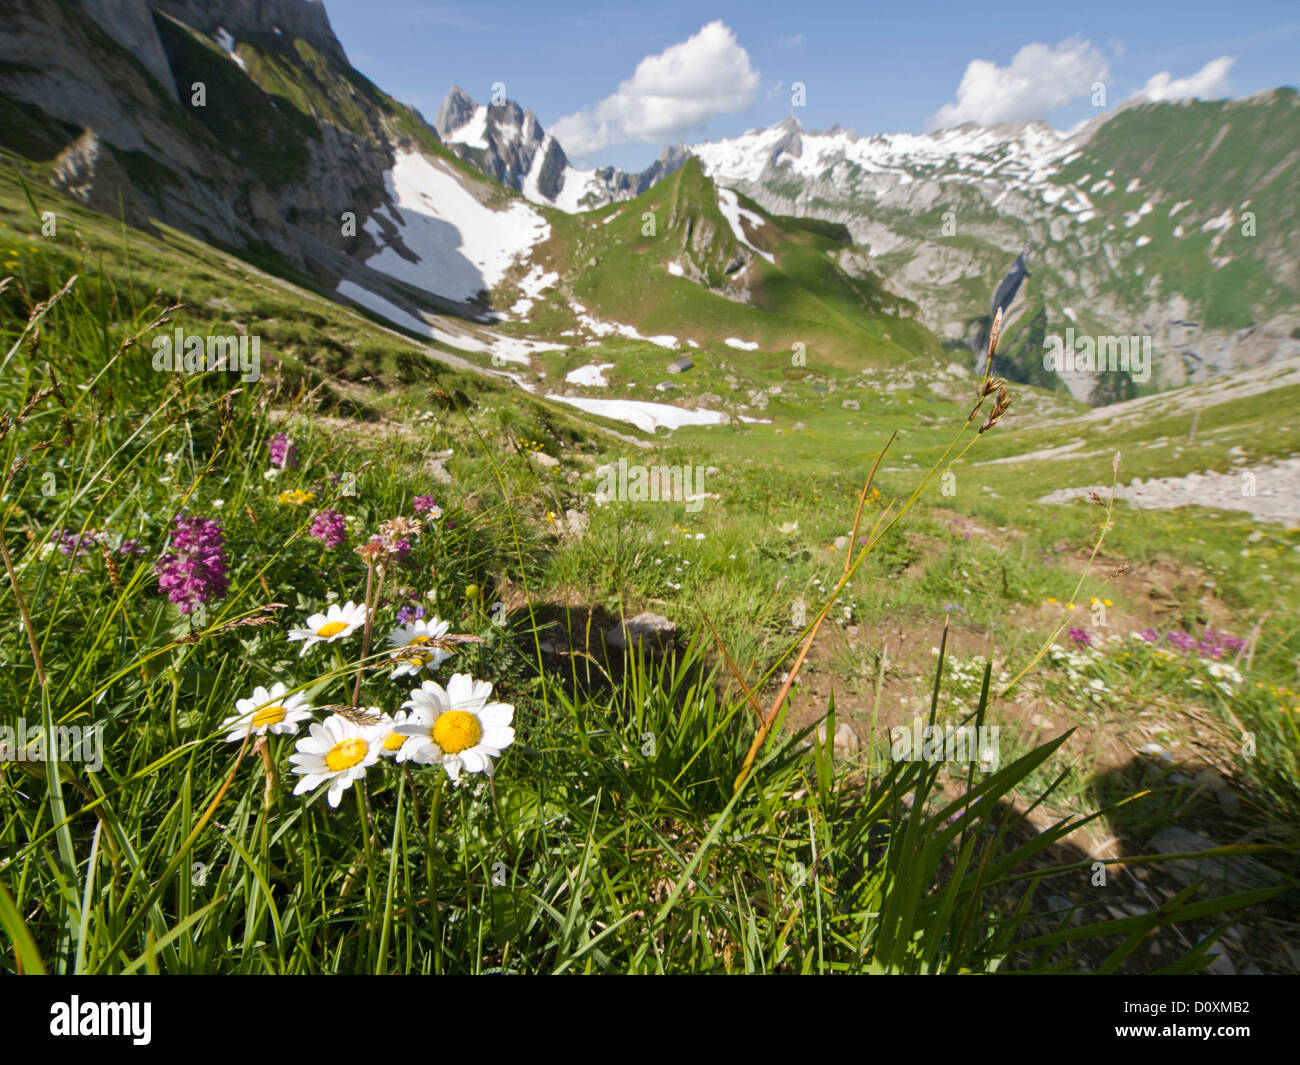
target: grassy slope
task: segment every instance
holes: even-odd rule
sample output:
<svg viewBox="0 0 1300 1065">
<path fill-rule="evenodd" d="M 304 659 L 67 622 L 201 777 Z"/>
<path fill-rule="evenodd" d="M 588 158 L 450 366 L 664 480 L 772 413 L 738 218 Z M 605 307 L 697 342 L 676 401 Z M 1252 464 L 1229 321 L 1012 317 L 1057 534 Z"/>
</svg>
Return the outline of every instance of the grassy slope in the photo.
<svg viewBox="0 0 1300 1065">
<path fill-rule="evenodd" d="M 710 891 L 641 933 L 635 907 L 683 872 L 676 854 L 703 853 L 746 735 L 725 723 L 744 707 L 697 698 L 688 671 L 671 676 L 667 696 L 628 700 L 628 692 L 661 690 L 646 676 L 571 703 L 530 679 L 529 602 L 602 607 L 613 617 L 649 606 L 694 629 L 703 606 L 751 680 L 770 667 L 791 637 L 791 600 L 817 604 L 843 564 L 835 545 L 875 451 L 898 429 L 867 518 L 917 485 L 970 407 L 921 387 L 889 393 L 893 349 L 872 343 L 871 294 L 802 256 L 833 236 L 772 219 L 753 238 L 778 256 L 774 277 L 802 307 L 792 325 L 725 301 L 663 270 L 680 249 L 645 243 L 635 209 L 596 233 L 604 255 L 589 288 L 571 242 L 578 299 L 621 322 L 620 297 L 639 309 L 642 332 L 673 331 L 612 267 L 643 268 L 658 294 L 689 285 L 676 329 L 701 307 L 703 341 L 768 328 L 774 352 L 819 314 L 838 314 L 835 335 L 883 352 L 879 377 L 851 376 L 832 360 L 798 382 L 722 347 L 738 378 L 781 384 L 765 412 L 772 424 L 681 431 L 649 455 L 716 468 L 705 487 L 721 496 L 694 513 L 675 503 L 591 505 L 594 461 L 648 456 L 592 431 L 583 419 L 476 375 L 440 369 L 430 382 L 421 346 L 170 230 L 146 239 L 40 189 L 36 206 L 61 213 L 59 236 L 46 241 L 7 168 L 0 172 L 0 252 L 35 299 L 79 271 L 78 307 L 52 319 L 42 350 L 77 404 L 70 443 L 45 453 L 32 445 L 58 422 L 52 410 L 8 437 L 6 458 L 27 457 L 6 520 L 32 533 L 20 555 L 55 677 L 55 717 L 78 714 L 102 683 L 112 736 L 111 824 L 140 851 L 143 881 L 156 881 L 229 767 L 212 734 L 236 686 L 300 673 L 296 651 L 274 633 L 216 634 L 193 649 L 167 642 L 188 626 L 156 601 L 145 564 L 125 572 L 129 590 L 105 600 L 106 572 L 36 555 L 57 527 L 121 526 L 161 552 L 179 488 L 195 484 L 189 506 L 224 518 L 235 548 L 237 587 L 217 621 L 267 601 L 254 573 L 265 564 L 270 596 L 305 614 L 328 594 L 359 598 L 364 578 L 350 557 L 329 559 L 304 540 L 305 515 L 281 506 L 262 475 L 268 434 L 286 426 L 303 452 L 302 484 L 370 462 L 359 501 L 339 503 L 368 524 L 407 508 L 414 493 L 437 490 L 461 532 L 420 548 L 413 591 L 430 572 L 440 609 L 462 630 L 492 634 L 487 604 L 499 596 L 521 631 L 520 652 L 495 643 L 460 660 L 495 681 L 520 707 L 520 743 L 503 767 L 500 821 L 454 797 L 456 820 L 434 851 L 475 898 L 443 886 L 449 925 L 431 934 L 418 910 L 422 856 L 400 831 L 395 781 L 375 786 L 376 816 L 401 868 L 418 871 L 394 932 L 418 968 L 653 968 L 664 942 L 706 925 L 665 967 L 715 969 L 725 944 L 743 968 L 817 967 L 810 944 L 826 934 L 835 966 L 920 964 L 878 940 L 863 954 L 856 912 L 877 911 L 891 881 L 856 881 L 850 864 L 874 817 L 854 789 L 808 795 L 796 751 L 767 766 L 762 802 L 742 805 L 735 829 L 753 845 L 720 851 L 696 871 Z M 1084 503 L 1046 509 L 1032 501 L 1055 486 L 1106 481 L 1112 448 L 1125 449 L 1125 475 L 1176 474 L 1214 464 L 1237 441 L 1255 458 L 1296 450 L 1285 395 L 1226 403 L 1201 418 L 1199 447 L 1167 451 L 1142 447 L 1182 430 L 1178 418 L 1125 427 L 1065 421 L 1021 427 L 1017 408 L 956 470 L 956 495 L 934 498 L 867 560 L 830 623 L 826 651 L 807 670 L 792 717 L 802 723 L 823 712 L 831 689 L 865 740 L 874 685 L 890 694 L 884 724 L 918 704 L 930 663 L 914 669 L 905 656 L 934 642 L 948 612 L 963 663 L 997 630 L 999 667 L 1019 668 L 1059 622 L 1075 584 L 1075 560 L 1097 534 L 1100 512 Z M 1273 528 L 1243 549 L 1251 524 L 1238 517 L 1120 511 L 1106 554 L 1183 568 L 1156 602 L 1149 584 L 1109 584 L 1096 572 L 1080 594 L 1112 596 L 1116 633 L 1145 624 L 1228 625 L 1241 635 L 1268 608 L 1275 612 L 1251 678 L 1267 686 L 1221 700 L 1174 677 L 1107 673 L 1108 701 L 1083 700 L 1062 671 L 1046 669 L 1034 705 L 1061 724 L 1093 722 L 1092 743 L 1122 736 L 1136 705 L 1158 715 L 1163 743 L 1223 755 L 1223 736 L 1180 713 L 1246 722 L 1260 734 L 1261 759 L 1230 771 L 1247 807 L 1235 817 L 1209 817 L 1200 798 L 1166 789 L 1109 822 L 1117 832 L 1186 817 L 1222 836 L 1285 841 L 1297 800 L 1294 742 L 1284 730 L 1296 636 L 1294 609 L 1278 591 L 1296 583 L 1296 534 Z M 162 954 L 165 968 L 316 969 L 332 964 L 338 922 L 384 921 L 345 872 L 358 855 L 355 817 L 314 806 L 258 814 L 262 780 L 241 776 L 228 836 L 208 835 L 206 855 L 233 900 Z M 224 428 L 216 391 L 145 370 L 142 349 L 113 356 L 154 295 L 186 304 L 176 320 L 191 332 L 255 331 L 280 365 L 234 399 L 237 446 L 213 448 Z M 760 916 L 732 883 L 773 891 L 784 907 L 798 897 L 790 862 L 809 862 L 813 846 L 827 857 L 823 885 L 856 909 L 822 927 L 803 912 L 792 946 L 782 905 Z M 233 838 L 272 872 L 302 861 L 278 842 L 283 829 L 313 841 L 308 869 L 278 887 L 287 920 L 268 953 L 254 945 L 272 920 Z M 974 462 L 1061 443 L 1095 433 L 1098 457 L 975 467 Z M 25 706 L 35 688 L 19 632 L 5 626 L 5 702 Z M 559 894 L 584 856 L 598 865 L 574 890 L 589 901 L 578 927 L 533 903 Z M 61 906 L 33 880 L 20 907 L 55 953 Z M 766 815 L 802 788 L 808 816 L 831 835 L 798 841 Z M 1096 753 L 1086 749 L 1055 808 L 1085 808 L 1098 794 Z M 121 930 L 119 905 L 94 913 L 89 957 L 112 969 L 133 955 L 104 953 Z M 12 855 L 49 820 L 42 800 L 23 801 L 15 802 L 4 843 Z M 390 963 L 372 936 L 345 943 L 346 966 L 371 970 Z M 147 920 L 157 934 L 209 898 L 183 891 Z M 672 744 L 654 771 L 632 762 L 649 729 Z M 1016 753 L 1031 746 L 1038 727 L 999 705 Z M 587 536 L 561 540 L 546 513 L 586 512 Z M 701 186 L 687 185 L 676 206 L 717 223 Z M 511 888 L 489 891 L 488 869 L 502 851 L 510 853 Z M 129 438 L 157 409 L 177 412 L 136 450 Z M 438 487 L 428 472 L 433 453 L 451 449 L 452 486 Z M 903 664 L 874 660 L 876 639 L 898 630 Z M 6 339 L 25 315 L 11 289 L 3 304 Z M 6 410 L 20 407 L 24 383 L 13 374 L 3 383 Z M 590 930 L 623 922 L 630 930 L 593 947 Z M 130 666 L 139 654 L 159 654 L 172 671 Z M 107 461 L 113 484 L 102 491 L 89 479 Z M 650 352 L 629 343 L 624 353 L 650 370 Z M 543 448 L 562 463 L 541 468 L 527 454 Z M 988 964 L 987 943 L 955 963 Z M 46 473 L 76 491 L 41 492 Z M 21 364 L 37 381 L 41 362 L 23 352 Z"/>
<path fill-rule="evenodd" d="M 748 233 L 755 244 L 776 257 L 775 266 L 756 256 L 744 298 L 729 298 L 723 268 L 735 255 L 738 244 L 718 207 L 713 184 L 693 161 L 636 199 L 578 216 L 550 213 L 554 236 L 537 253 L 572 283 L 572 296 L 598 318 L 632 324 L 644 335 L 667 334 L 696 340 L 704 357 L 724 358 L 753 370 L 791 365 L 794 345 L 803 344 L 808 365 L 823 372 L 853 371 L 862 367 L 938 356 L 938 346 L 928 331 L 895 313 L 897 305 L 876 283 L 851 279 L 830 258 L 842 245 L 797 220 L 772 218 L 748 200 L 742 206 L 764 217 L 765 225 Z M 557 292 L 530 314 L 529 329 L 557 336 L 571 320 L 564 313 L 563 294 Z M 668 273 L 669 262 L 689 262 L 699 269 L 707 285 Z M 753 354 L 728 348 L 723 342 L 729 337 L 760 343 Z M 710 234 L 704 249 L 692 248 L 691 235 L 699 230 Z M 645 235 L 647 212 L 654 217 L 654 235 Z"/>
</svg>

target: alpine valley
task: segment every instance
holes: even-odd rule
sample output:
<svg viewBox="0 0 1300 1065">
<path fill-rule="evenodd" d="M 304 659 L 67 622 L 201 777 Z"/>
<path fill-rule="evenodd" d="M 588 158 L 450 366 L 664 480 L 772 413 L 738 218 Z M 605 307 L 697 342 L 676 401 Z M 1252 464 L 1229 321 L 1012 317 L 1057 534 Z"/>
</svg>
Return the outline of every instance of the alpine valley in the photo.
<svg viewBox="0 0 1300 1065">
<path fill-rule="evenodd" d="M 1036 121 L 910 133 L 806 129 L 797 116 L 726 139 L 666 144 L 645 171 L 578 165 L 523 100 L 460 88 L 431 65 L 432 120 L 354 70 L 320 0 L 3 0 L 0 19 L 0 716 L 103 731 L 103 771 L 0 757 L 0 965 L 16 971 L 147 972 L 1293 972 L 1300 969 L 1294 894 L 1300 866 L 1300 371 L 1300 100 L 1292 86 L 1224 100 L 1134 98 L 1066 131 Z M 930 757 L 969 725 L 978 744 Z"/>
</svg>

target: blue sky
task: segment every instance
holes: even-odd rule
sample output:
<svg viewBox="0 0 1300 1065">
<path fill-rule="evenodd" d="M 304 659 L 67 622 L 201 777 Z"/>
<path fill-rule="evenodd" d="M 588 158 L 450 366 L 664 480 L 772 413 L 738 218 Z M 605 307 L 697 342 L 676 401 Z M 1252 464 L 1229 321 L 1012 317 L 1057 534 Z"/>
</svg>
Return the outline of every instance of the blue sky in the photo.
<svg viewBox="0 0 1300 1065">
<path fill-rule="evenodd" d="M 381 88 L 433 118 L 449 86 L 458 84 L 484 103 L 500 81 L 509 97 L 532 109 L 580 164 L 643 168 L 670 140 L 696 141 L 734 135 L 794 113 L 808 130 L 840 125 L 862 133 L 915 132 L 968 120 L 987 122 L 1037 117 L 1063 129 L 1096 114 L 1090 92 L 1099 79 L 1106 84 L 1106 107 L 1113 107 L 1144 88 L 1154 95 L 1240 96 L 1266 88 L 1300 84 L 1300 6 L 1292 0 L 1155 3 L 1102 0 L 1065 4 L 1003 0 L 998 3 L 687 3 L 653 0 L 634 5 L 549 1 L 541 3 L 443 3 L 424 0 L 325 0 L 332 24 L 354 65 Z M 805 84 L 804 105 L 792 107 L 792 84 Z"/>
</svg>

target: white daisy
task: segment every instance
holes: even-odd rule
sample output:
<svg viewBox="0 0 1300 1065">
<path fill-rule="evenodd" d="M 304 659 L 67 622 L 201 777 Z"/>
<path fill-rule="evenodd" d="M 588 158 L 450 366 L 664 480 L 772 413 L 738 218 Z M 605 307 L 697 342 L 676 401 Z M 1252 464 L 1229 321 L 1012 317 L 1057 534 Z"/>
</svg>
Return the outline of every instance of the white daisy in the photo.
<svg viewBox="0 0 1300 1065">
<path fill-rule="evenodd" d="M 363 778 L 367 769 L 378 761 L 387 726 L 382 723 L 367 725 L 359 724 L 339 714 L 333 714 L 323 723 L 312 723 L 309 727 L 310 735 L 297 740 L 295 753 L 289 757 L 295 773 L 304 774 L 292 793 L 298 796 L 329 780 L 328 801 L 331 807 L 338 807 L 343 792 L 348 789 L 353 781 Z M 378 709 L 367 709 L 365 713 L 378 716 Z"/>
<path fill-rule="evenodd" d="M 307 621 L 307 627 L 290 630 L 287 638 L 291 641 L 300 640 L 304 641 L 300 656 L 305 655 L 308 649 L 318 642 L 332 642 L 346 638 L 366 623 L 366 610 L 364 605 L 356 604 L 350 600 L 345 605 L 331 604 L 326 612 L 310 616 Z"/>
<path fill-rule="evenodd" d="M 383 726 L 388 731 L 380 746 L 380 756 L 395 758 L 395 762 L 402 763 L 413 757 L 420 745 L 418 741 L 407 735 L 395 730 L 408 722 L 408 713 L 404 710 L 399 710 L 391 716 L 385 715 Z"/>
<path fill-rule="evenodd" d="M 286 696 L 287 688 L 283 683 L 276 682 L 269 691 L 261 686 L 256 687 L 250 697 L 236 701 L 236 714 L 226 718 L 221 724 L 221 728 L 230 730 L 226 737 L 227 742 L 242 741 L 250 729 L 254 735 L 297 733 L 300 722 L 311 719 L 311 706 L 305 694 L 300 692 Z"/>
<path fill-rule="evenodd" d="M 410 737 L 418 744 L 408 757 L 415 762 L 442 765 L 452 780 L 457 781 L 462 771 L 492 773 L 492 760 L 514 741 L 514 731 L 511 726 L 514 710 L 513 705 L 488 701 L 493 686 L 487 681 L 475 681 L 469 674 L 453 674 L 445 690 L 433 681 L 425 681 L 402 706 L 412 709 L 405 722 L 393 731 Z"/>
<path fill-rule="evenodd" d="M 420 619 L 394 630 L 388 637 L 389 646 L 396 649 L 389 656 L 396 664 L 392 674 L 394 678 L 406 675 L 417 675 L 424 670 L 433 671 L 450 657 L 450 653 L 430 644 L 446 635 L 451 623 L 434 617 L 427 620 Z"/>
</svg>

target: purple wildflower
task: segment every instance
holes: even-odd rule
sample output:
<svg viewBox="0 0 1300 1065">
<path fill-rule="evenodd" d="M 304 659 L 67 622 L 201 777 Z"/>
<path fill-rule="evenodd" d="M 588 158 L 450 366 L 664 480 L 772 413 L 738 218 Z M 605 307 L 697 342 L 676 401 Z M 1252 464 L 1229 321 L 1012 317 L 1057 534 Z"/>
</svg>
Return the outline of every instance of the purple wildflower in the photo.
<svg viewBox="0 0 1300 1065">
<path fill-rule="evenodd" d="M 154 566 L 161 592 L 166 592 L 169 600 L 177 605 L 181 614 L 190 614 L 197 606 L 223 596 L 228 588 L 227 563 L 223 546 L 223 534 L 219 521 L 178 514 L 171 542 L 172 551 L 160 558 Z"/>
<path fill-rule="evenodd" d="M 1204 639 L 1213 649 L 1215 657 L 1224 651 L 1238 651 L 1244 646 L 1245 641 L 1207 627 Z"/>
<path fill-rule="evenodd" d="M 417 604 L 402 607 L 398 612 L 397 617 L 399 624 L 404 625 L 408 625 L 425 617 L 425 611 L 422 605 Z"/>
<path fill-rule="evenodd" d="M 1197 643 L 1194 638 L 1181 630 L 1174 630 L 1167 634 L 1166 639 L 1175 646 L 1184 651 L 1192 649 Z"/>
<path fill-rule="evenodd" d="M 285 433 L 281 432 L 274 435 L 269 442 L 272 466 L 281 469 L 296 469 L 300 467 L 295 444 Z"/>
<path fill-rule="evenodd" d="M 1158 641 L 1159 637 L 1155 630 L 1150 628 L 1148 628 L 1141 631 L 1139 635 L 1145 642 L 1154 643 Z"/>
<path fill-rule="evenodd" d="M 308 534 L 320 541 L 328 548 L 335 548 L 346 541 L 346 522 L 343 515 L 333 510 L 327 509 L 315 515 Z"/>
<path fill-rule="evenodd" d="M 443 513 L 442 508 L 437 504 L 434 496 L 430 495 L 418 495 L 414 498 L 413 505 L 416 514 L 429 515 L 436 519 L 441 517 Z"/>
<path fill-rule="evenodd" d="M 102 534 L 94 530 L 89 530 L 84 533 L 75 533 L 66 529 L 62 529 L 55 535 L 59 541 L 59 549 L 64 556 L 78 557 L 89 552 L 95 544 L 101 541 Z"/>
<path fill-rule="evenodd" d="M 145 553 L 145 547 L 136 538 L 130 538 L 123 541 L 118 550 L 118 554 L 126 556 L 131 555 L 140 555 Z"/>
<path fill-rule="evenodd" d="M 1069 639 L 1081 646 L 1090 646 L 1093 642 L 1090 634 L 1087 630 L 1077 627 L 1069 627 L 1067 634 Z"/>
</svg>

